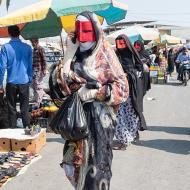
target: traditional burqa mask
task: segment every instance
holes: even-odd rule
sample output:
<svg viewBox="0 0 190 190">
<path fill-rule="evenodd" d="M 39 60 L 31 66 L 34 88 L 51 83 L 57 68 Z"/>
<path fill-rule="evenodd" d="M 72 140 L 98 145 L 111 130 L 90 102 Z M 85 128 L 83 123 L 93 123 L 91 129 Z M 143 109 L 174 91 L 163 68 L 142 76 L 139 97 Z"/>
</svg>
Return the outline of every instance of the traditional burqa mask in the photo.
<svg viewBox="0 0 190 190">
<path fill-rule="evenodd" d="M 136 42 L 134 45 L 135 48 L 138 52 L 142 50 L 142 45 L 140 43 Z"/>
<path fill-rule="evenodd" d="M 117 39 L 116 42 L 116 48 L 119 49 L 123 49 L 127 48 L 127 45 L 125 40 L 123 39 Z"/>
<path fill-rule="evenodd" d="M 85 17 L 81 15 L 79 15 L 76 20 L 76 28 L 75 30 L 77 39 L 79 42 L 79 44 L 80 52 L 84 52 L 90 49 L 94 46 L 95 46 L 96 42 L 96 37 L 92 22 L 90 21 Z"/>
</svg>

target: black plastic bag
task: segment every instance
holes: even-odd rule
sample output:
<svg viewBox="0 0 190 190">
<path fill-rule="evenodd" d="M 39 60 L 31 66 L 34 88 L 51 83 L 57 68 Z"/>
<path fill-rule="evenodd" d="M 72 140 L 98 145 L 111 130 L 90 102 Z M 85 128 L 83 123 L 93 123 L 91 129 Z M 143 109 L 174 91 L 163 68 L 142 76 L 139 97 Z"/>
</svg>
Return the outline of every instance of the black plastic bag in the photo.
<svg viewBox="0 0 190 190">
<path fill-rule="evenodd" d="M 51 129 L 56 133 L 61 135 L 65 140 L 77 141 L 78 140 L 83 139 L 87 137 L 89 132 L 88 127 L 86 116 L 79 96 L 78 93 L 74 93 L 74 94 L 68 97 L 62 105 L 60 109 L 57 113 L 53 119 L 50 124 Z"/>
</svg>

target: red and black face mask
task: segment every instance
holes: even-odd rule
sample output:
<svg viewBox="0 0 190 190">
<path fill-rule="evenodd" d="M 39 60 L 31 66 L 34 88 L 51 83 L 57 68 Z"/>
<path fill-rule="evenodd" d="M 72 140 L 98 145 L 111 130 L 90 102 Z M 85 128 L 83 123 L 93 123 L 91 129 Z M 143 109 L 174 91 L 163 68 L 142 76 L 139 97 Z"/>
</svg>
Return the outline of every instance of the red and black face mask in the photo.
<svg viewBox="0 0 190 190">
<path fill-rule="evenodd" d="M 127 45 L 125 40 L 123 39 L 119 39 L 121 40 L 116 40 L 116 45 L 117 49 L 123 49 L 127 48 Z"/>
<path fill-rule="evenodd" d="M 96 41 L 96 37 L 94 29 L 92 23 L 89 21 L 76 21 L 76 36 L 79 42 L 94 42 Z"/>
<path fill-rule="evenodd" d="M 134 44 L 135 49 L 140 50 L 142 49 L 141 44 L 137 43 Z"/>
</svg>

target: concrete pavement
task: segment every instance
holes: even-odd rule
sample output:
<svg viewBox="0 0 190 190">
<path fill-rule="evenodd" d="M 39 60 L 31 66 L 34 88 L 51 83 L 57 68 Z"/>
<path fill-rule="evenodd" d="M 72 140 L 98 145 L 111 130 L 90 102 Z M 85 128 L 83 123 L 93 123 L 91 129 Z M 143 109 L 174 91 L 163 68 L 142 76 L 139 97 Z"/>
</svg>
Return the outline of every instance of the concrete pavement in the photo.
<svg viewBox="0 0 190 190">
<path fill-rule="evenodd" d="M 190 190 L 190 84 L 186 87 L 180 86 L 175 82 L 168 85 L 154 85 L 152 89 L 145 98 L 145 114 L 149 130 L 141 133 L 141 143 L 138 145 L 132 145 L 125 151 L 114 151 L 113 172 L 113 178 L 111 184 L 111 190 Z M 52 134 L 48 134 L 48 142 L 45 148 L 41 151 L 42 159 L 30 166 L 30 167 L 25 174 L 15 178 L 5 186 L 1 190 L 71 190 L 73 189 L 66 178 L 63 170 L 58 166 L 62 158 L 63 141 L 59 136 Z M 148 101 L 146 97 L 153 97 L 157 100 Z"/>
</svg>

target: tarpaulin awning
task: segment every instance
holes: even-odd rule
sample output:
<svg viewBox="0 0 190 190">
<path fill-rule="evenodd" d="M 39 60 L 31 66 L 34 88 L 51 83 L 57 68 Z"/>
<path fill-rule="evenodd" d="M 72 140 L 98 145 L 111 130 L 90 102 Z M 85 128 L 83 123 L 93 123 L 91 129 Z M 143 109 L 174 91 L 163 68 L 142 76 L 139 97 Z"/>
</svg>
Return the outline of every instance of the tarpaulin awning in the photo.
<svg viewBox="0 0 190 190">
<path fill-rule="evenodd" d="M 160 36 L 162 37 L 159 39 L 161 39 L 161 43 L 165 43 L 173 45 L 171 44 L 181 44 L 181 39 L 177 37 L 165 34 Z"/>
</svg>

